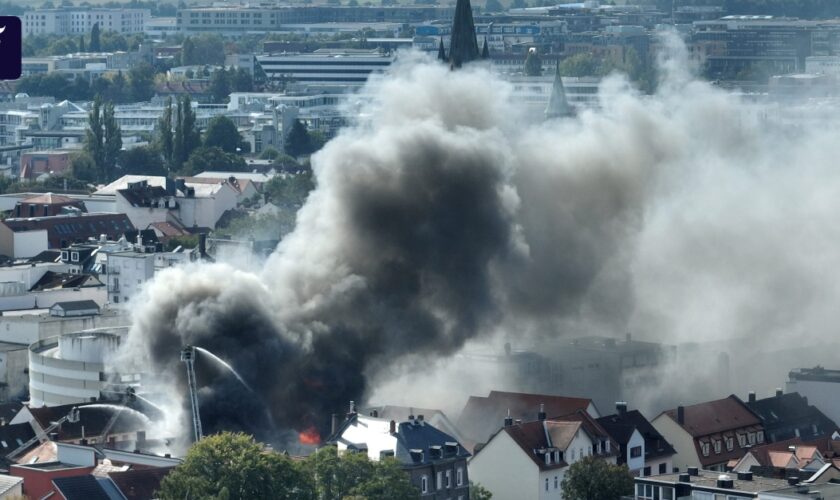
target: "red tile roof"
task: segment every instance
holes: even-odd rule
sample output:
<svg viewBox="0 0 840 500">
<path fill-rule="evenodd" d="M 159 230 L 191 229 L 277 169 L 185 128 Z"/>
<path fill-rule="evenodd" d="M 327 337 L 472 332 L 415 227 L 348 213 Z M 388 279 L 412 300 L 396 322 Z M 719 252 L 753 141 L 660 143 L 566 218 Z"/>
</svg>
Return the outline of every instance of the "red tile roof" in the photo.
<svg viewBox="0 0 840 500">
<path fill-rule="evenodd" d="M 680 425 L 694 438 L 750 426 L 761 426 L 761 419 L 756 415 L 734 394 L 726 398 L 702 403 L 684 407 L 684 423 Z M 663 412 L 677 422 L 677 408 Z"/>
</svg>

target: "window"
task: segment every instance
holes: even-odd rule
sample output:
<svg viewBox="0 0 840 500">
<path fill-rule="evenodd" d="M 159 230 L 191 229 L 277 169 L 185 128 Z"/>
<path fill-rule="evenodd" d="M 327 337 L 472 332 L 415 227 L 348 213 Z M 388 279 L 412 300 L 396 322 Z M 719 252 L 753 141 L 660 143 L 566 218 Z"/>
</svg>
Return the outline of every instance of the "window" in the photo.
<svg viewBox="0 0 840 500">
<path fill-rule="evenodd" d="M 630 449 L 630 457 L 632 458 L 636 458 L 641 457 L 642 453 L 642 447 L 640 446 L 635 446 Z"/>
<path fill-rule="evenodd" d="M 428 476 L 424 475 L 421 478 L 421 492 L 425 494 L 426 493 L 428 493 Z"/>
<path fill-rule="evenodd" d="M 574 461 L 575 459 L 575 451 L 573 448 L 571 451 L 571 460 Z"/>
<path fill-rule="evenodd" d="M 463 468 L 458 468 L 456 474 L 456 482 L 457 486 L 462 486 L 464 483 L 463 472 Z"/>
<path fill-rule="evenodd" d="M 441 488 L 442 490 L 443 482 L 443 473 L 441 472 L 437 472 L 436 481 L 436 489 L 440 490 Z"/>
<path fill-rule="evenodd" d="M 555 475 L 554 478 L 554 488 L 555 490 L 558 489 L 559 482 L 558 480 L 558 476 Z"/>
<path fill-rule="evenodd" d="M 721 441 L 719 440 L 715 440 L 713 441 L 714 445 L 714 450 L 716 454 L 720 454 L 721 452 Z"/>
<path fill-rule="evenodd" d="M 658 473 L 661 474 L 666 474 L 667 472 L 667 464 L 665 463 L 660 463 L 658 467 Z"/>
<path fill-rule="evenodd" d="M 729 436 L 727 437 L 726 438 L 726 445 L 727 451 L 732 451 L 734 447 L 734 441 L 733 437 Z"/>
<path fill-rule="evenodd" d="M 702 442 L 701 445 L 701 451 L 704 457 L 705 456 L 709 456 L 709 449 L 710 447 L 708 442 Z"/>
<path fill-rule="evenodd" d="M 447 470 L 446 473 L 446 489 L 451 488 L 452 484 L 452 472 L 451 470 Z"/>
<path fill-rule="evenodd" d="M 649 467 L 644 467 L 643 472 L 643 476 L 645 476 L 646 477 L 651 475 L 651 467 L 647 466 Z"/>
<path fill-rule="evenodd" d="M 754 432 L 750 432 L 748 435 L 748 442 L 750 445 L 754 445 L 756 437 Z"/>
<path fill-rule="evenodd" d="M 756 437 L 757 435 L 757 442 L 759 443 L 763 443 L 764 441 L 764 432 L 762 431 L 758 431 Z M 816 426 L 815 424 L 814 426 L 814 431 L 815 435 L 817 433 Z"/>
<path fill-rule="evenodd" d="M 545 480 L 545 491 L 549 491 L 549 480 L 547 477 Z"/>
<path fill-rule="evenodd" d="M 742 433 L 740 433 L 739 432 L 738 437 L 739 446 L 743 448 L 746 447 L 746 435 Z"/>
<path fill-rule="evenodd" d="M 544 458 L 545 458 L 545 462 L 547 465 L 551 465 L 552 464 L 551 455 L 553 455 L 549 452 L 546 452 Z"/>
</svg>

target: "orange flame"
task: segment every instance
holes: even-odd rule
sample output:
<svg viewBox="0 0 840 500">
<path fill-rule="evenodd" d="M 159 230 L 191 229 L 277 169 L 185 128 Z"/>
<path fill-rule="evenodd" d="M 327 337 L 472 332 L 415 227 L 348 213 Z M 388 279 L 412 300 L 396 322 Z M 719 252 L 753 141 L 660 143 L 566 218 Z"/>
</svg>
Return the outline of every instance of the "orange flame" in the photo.
<svg viewBox="0 0 840 500">
<path fill-rule="evenodd" d="M 317 445 L 321 443 L 321 438 L 317 430 L 314 426 L 310 426 L 310 427 L 299 433 L 299 440 L 301 444 L 310 445 Z"/>
</svg>

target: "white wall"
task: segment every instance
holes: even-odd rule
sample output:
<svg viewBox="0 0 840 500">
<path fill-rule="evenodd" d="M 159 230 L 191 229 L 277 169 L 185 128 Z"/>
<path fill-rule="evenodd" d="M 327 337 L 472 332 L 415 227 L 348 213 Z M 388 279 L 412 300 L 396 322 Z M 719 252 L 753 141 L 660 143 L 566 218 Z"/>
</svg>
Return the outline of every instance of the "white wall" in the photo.
<svg viewBox="0 0 840 500">
<path fill-rule="evenodd" d="M 138 254 L 128 256 L 113 254 L 109 254 L 107 258 L 107 265 L 108 273 L 107 278 L 109 291 L 108 298 L 111 304 L 116 303 L 113 296 L 119 296 L 119 303 L 127 302 L 137 295 L 143 286 L 154 274 L 154 262 L 155 254 Z M 115 291 L 115 286 L 118 282 L 120 291 Z"/>
<path fill-rule="evenodd" d="M 635 472 L 645 467 L 645 446 L 644 439 L 637 429 L 635 429 L 628 443 L 626 451 L 626 461 L 630 471 Z M 641 456 L 633 458 L 631 456 L 631 449 L 638 446 L 641 446 Z M 653 468 L 650 472 L 654 473 Z"/>
<path fill-rule="evenodd" d="M 468 464 L 468 473 L 471 481 L 481 484 L 493 494 L 493 498 L 504 499 L 529 500 L 537 500 L 541 498 L 539 468 L 512 439 L 505 431 L 500 431 L 485 446 L 481 451 L 472 457 Z"/>
<path fill-rule="evenodd" d="M 49 248 L 47 230 L 43 229 L 42 230 L 26 231 L 20 231 L 14 233 L 13 257 L 18 258 L 25 258 L 34 256 Z"/>
<path fill-rule="evenodd" d="M 125 213 L 133 225 L 138 229 L 146 229 L 151 223 L 160 222 L 165 222 L 169 213 L 169 209 L 165 208 L 143 207 L 134 207 L 119 193 L 116 194 L 116 213 Z"/>
<path fill-rule="evenodd" d="M 672 444 L 677 453 L 671 458 L 673 466 L 677 467 L 682 471 L 686 470 L 686 467 L 700 466 L 699 460 L 693 438 L 685 431 L 670 417 L 663 413 L 651 422 L 654 427 L 663 437 L 668 442 Z"/>
</svg>

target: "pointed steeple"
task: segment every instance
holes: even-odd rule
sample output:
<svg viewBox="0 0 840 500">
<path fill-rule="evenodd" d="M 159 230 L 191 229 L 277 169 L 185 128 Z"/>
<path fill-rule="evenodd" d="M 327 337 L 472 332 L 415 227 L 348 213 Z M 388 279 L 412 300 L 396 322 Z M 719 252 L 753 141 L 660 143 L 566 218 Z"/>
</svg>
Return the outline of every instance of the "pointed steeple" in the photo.
<svg viewBox="0 0 840 500">
<path fill-rule="evenodd" d="M 488 59 L 489 57 L 489 48 L 488 44 L 487 37 L 485 37 L 484 40 L 481 56 L 482 59 Z"/>
<path fill-rule="evenodd" d="M 545 110 L 545 115 L 546 119 L 551 119 L 571 116 L 575 115 L 574 110 L 568 102 L 559 69 L 559 61 L 556 67 L 552 90 L 548 104 Z"/>
<path fill-rule="evenodd" d="M 437 58 L 437 59 L 444 62 L 447 60 L 446 55 L 445 49 L 443 41 L 441 36 L 440 40 L 438 53 Z"/>
<path fill-rule="evenodd" d="M 479 59 L 479 52 L 471 6 L 469 0 L 457 0 L 451 34 L 449 60 L 451 68 L 459 68 L 464 64 Z"/>
</svg>

